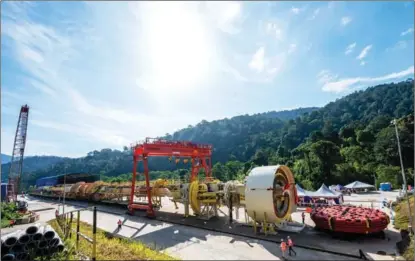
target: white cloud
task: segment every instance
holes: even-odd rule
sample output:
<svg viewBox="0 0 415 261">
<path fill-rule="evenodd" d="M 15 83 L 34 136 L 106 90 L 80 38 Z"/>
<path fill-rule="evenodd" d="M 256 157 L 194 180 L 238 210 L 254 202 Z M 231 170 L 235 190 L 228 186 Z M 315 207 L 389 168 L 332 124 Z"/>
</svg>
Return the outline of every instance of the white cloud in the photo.
<svg viewBox="0 0 415 261">
<path fill-rule="evenodd" d="M 300 13 L 300 9 L 295 7 L 292 7 L 291 10 L 291 12 L 295 14 L 299 14 Z"/>
<path fill-rule="evenodd" d="M 295 52 L 297 48 L 297 45 L 293 43 L 291 45 L 290 43 L 288 50 L 288 54 Z"/>
<path fill-rule="evenodd" d="M 401 50 L 405 49 L 408 45 L 406 41 L 399 41 L 392 47 L 390 47 L 385 50 L 388 51 L 394 51 Z"/>
<path fill-rule="evenodd" d="M 258 73 L 263 71 L 265 66 L 265 59 L 264 61 L 265 55 L 265 49 L 264 47 L 260 47 L 255 53 L 252 57 L 252 58 L 249 64 L 249 67 L 254 70 L 258 72 Z"/>
<path fill-rule="evenodd" d="M 343 17 L 341 19 L 341 24 L 342 26 L 346 26 L 348 24 L 352 21 L 352 18 L 347 16 Z"/>
<path fill-rule="evenodd" d="M 356 42 L 353 43 L 347 46 L 346 51 L 345 49 L 345 54 L 347 55 L 353 52 L 355 47 L 356 47 Z"/>
<path fill-rule="evenodd" d="M 240 28 L 238 26 L 238 21 L 241 17 L 242 9 L 242 2 L 224 1 L 208 1 L 203 3 L 207 6 L 207 12 L 210 18 L 212 18 L 217 24 L 218 28 L 227 33 L 236 34 L 240 32 Z"/>
<path fill-rule="evenodd" d="M 318 15 L 320 11 L 320 8 L 316 8 L 313 12 L 312 16 L 307 19 L 309 20 L 314 20 Z"/>
<path fill-rule="evenodd" d="M 266 30 L 268 34 L 274 35 L 277 40 L 282 40 L 283 38 L 283 32 L 281 28 L 275 23 L 271 22 L 270 21 L 267 25 Z"/>
<path fill-rule="evenodd" d="M 367 63 L 366 62 L 362 60 L 360 63 L 361 66 L 363 66 Z"/>
<path fill-rule="evenodd" d="M 368 54 L 371 49 L 372 49 L 372 45 L 366 45 L 368 46 L 364 47 L 360 53 L 356 58 L 356 59 L 361 60 L 365 58 Z"/>
<path fill-rule="evenodd" d="M 332 74 L 329 70 L 325 69 L 321 71 L 317 74 L 318 82 L 321 84 L 325 84 L 334 81 L 338 78 L 338 75 L 336 75 Z"/>
<path fill-rule="evenodd" d="M 348 90 L 357 86 L 372 84 L 393 80 L 396 80 L 405 77 L 413 77 L 414 73 L 414 66 L 408 67 L 408 69 L 398 72 L 391 73 L 383 76 L 377 77 L 363 77 L 349 78 L 337 80 L 337 77 L 319 83 L 324 83 L 322 90 L 326 92 L 332 92 L 339 93 Z"/>
<path fill-rule="evenodd" d="M 134 140 L 139 140 L 148 135 L 160 136 L 197 121 L 196 115 L 201 112 L 196 110 L 189 112 L 182 100 L 192 95 L 199 96 L 195 88 L 182 90 L 166 89 L 155 99 L 154 86 L 151 81 L 147 91 L 139 91 L 135 81 L 146 66 L 139 68 L 136 62 L 144 59 L 137 54 L 138 39 L 136 29 L 137 20 L 132 13 L 110 10 L 112 5 L 87 4 L 88 23 L 79 22 L 71 26 L 70 30 L 58 30 L 54 27 L 31 20 L 24 8 L 15 13 L 2 9 L 2 51 L 6 51 L 21 67 L 25 72 L 23 88 L 2 90 L 2 108 L 7 108 L 8 104 L 23 103 L 29 102 L 30 107 L 44 116 L 30 119 L 31 124 L 35 125 L 37 133 L 31 132 L 32 137 L 40 142 L 34 142 L 30 145 L 33 152 L 38 146 L 39 152 L 46 153 L 48 148 L 58 155 L 66 154 L 66 150 L 60 147 L 47 146 L 39 140 L 49 136 L 64 135 L 69 138 L 64 141 L 70 143 L 74 135 L 85 139 L 91 149 L 98 147 L 127 145 Z M 238 8 L 229 7 L 222 11 L 218 24 L 227 27 L 233 18 L 238 16 Z M 105 24 L 107 17 L 105 12 L 117 18 L 117 25 Z M 193 15 L 185 9 L 182 14 L 183 18 L 188 18 Z M 186 28 L 195 28 L 191 20 Z M 7 50 L 3 50 L 3 40 L 7 43 Z M 114 45 L 118 47 L 116 54 L 112 52 Z M 207 53 L 211 49 L 209 45 L 202 53 Z M 116 100 L 116 96 L 122 97 L 122 101 Z M 141 65 L 149 65 L 144 60 Z M 118 29 L 107 28 L 112 25 Z M 112 41 L 107 43 L 101 39 Z M 187 58 L 181 57 L 181 62 Z M 195 36 L 193 32 L 187 34 Z M 200 59 L 199 55 L 193 59 Z M 173 42 L 166 41 L 167 45 Z M 193 68 L 198 66 L 192 63 Z M 181 64 L 177 63 L 175 69 Z M 5 5 L 15 4 L 10 2 Z"/>
<path fill-rule="evenodd" d="M 414 32 L 414 29 L 412 28 L 410 28 L 405 31 L 401 32 L 401 36 L 404 36 L 410 34 Z"/>
</svg>

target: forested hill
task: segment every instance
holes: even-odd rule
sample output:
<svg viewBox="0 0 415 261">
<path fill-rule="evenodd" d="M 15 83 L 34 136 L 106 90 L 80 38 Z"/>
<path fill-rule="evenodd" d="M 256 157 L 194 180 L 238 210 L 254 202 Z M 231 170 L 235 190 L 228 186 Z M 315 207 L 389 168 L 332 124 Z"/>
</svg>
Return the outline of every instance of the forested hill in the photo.
<svg viewBox="0 0 415 261">
<path fill-rule="evenodd" d="M 379 85 L 349 95 L 328 104 L 322 108 L 305 109 L 306 111 L 285 113 L 285 121 L 278 118 L 278 112 L 271 112 L 253 115 L 245 115 L 211 122 L 203 121 L 195 126 L 186 128 L 165 137 L 169 139 L 184 140 L 205 143 L 211 143 L 214 147 L 213 159 L 215 164 L 213 171 L 214 175 L 223 180 L 242 177 L 251 166 L 273 164 L 288 164 L 295 173 L 297 181 L 307 188 L 319 186 L 323 181 L 328 185 L 336 183 L 345 183 L 357 179 L 372 183 L 376 175 L 379 181 L 393 177 L 396 186 L 400 183 L 399 176 L 399 161 L 393 127 L 389 124 L 392 118 L 399 118 L 398 124 L 404 157 L 404 165 L 407 170 L 413 169 L 414 148 L 413 143 L 413 79 L 404 82 Z M 35 171 L 27 180 L 27 184 L 33 184 L 34 180 L 39 177 L 63 173 L 65 168 L 67 172 L 79 172 L 100 173 L 108 177 L 112 177 L 131 172 L 131 154 L 126 147 L 124 151 L 106 149 L 89 153 L 87 157 L 76 159 L 66 159 L 52 167 Z M 157 170 L 189 169 L 189 165 L 170 163 L 167 159 L 159 158 L 150 161 L 150 169 Z M 152 172 L 152 178 L 183 175 L 186 171 Z M 294 115 L 293 119 L 288 115 Z M 124 179 L 129 175 L 123 175 Z"/>
<path fill-rule="evenodd" d="M 24 157 L 23 172 L 23 173 L 27 174 L 32 173 L 38 170 L 44 170 L 58 163 L 69 160 L 69 158 L 53 156 L 31 156 L 27 157 Z M 7 180 L 8 173 L 10 168 L 10 159 L 8 163 L 2 164 L 1 173 L 2 174 L 1 179 L 2 182 L 6 182 Z"/>
<path fill-rule="evenodd" d="M 11 160 L 11 156 L 3 154 L 1 154 L 1 164 L 7 163 Z"/>
<path fill-rule="evenodd" d="M 33 183 L 35 178 L 59 174 L 66 172 L 78 172 L 101 173 L 111 176 L 117 175 L 131 171 L 131 154 L 125 147 L 123 152 L 118 150 L 104 149 L 100 151 L 92 151 L 85 157 L 74 159 L 52 156 L 43 156 L 25 157 L 24 161 L 23 170 L 25 178 L 29 183 Z M 266 119 L 274 119 L 280 122 L 292 119 L 307 112 L 311 112 L 320 108 L 311 106 L 310 108 L 300 108 L 291 110 L 275 111 L 252 115 L 239 116 L 229 119 L 225 119 L 212 122 L 212 124 L 216 122 L 223 123 L 226 125 L 230 125 L 232 121 L 237 120 L 238 117 L 260 117 Z M 170 164 L 166 165 L 166 160 L 162 159 L 157 162 L 157 159 L 152 159 L 150 163 L 151 169 L 162 170 L 176 169 Z M 6 182 L 10 163 L 3 163 L 1 172 L 2 174 L 2 182 Z M 186 136 L 185 140 L 198 140 Z M 189 127 L 178 132 L 185 133 Z M 191 127 L 191 129 L 198 129 L 200 124 L 195 127 Z"/>
</svg>

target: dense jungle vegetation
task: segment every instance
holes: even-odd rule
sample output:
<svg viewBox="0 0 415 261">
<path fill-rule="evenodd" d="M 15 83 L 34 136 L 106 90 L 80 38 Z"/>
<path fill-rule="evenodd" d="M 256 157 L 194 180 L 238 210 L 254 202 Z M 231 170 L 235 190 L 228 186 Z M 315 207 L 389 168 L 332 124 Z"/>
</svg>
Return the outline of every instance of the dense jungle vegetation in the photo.
<svg viewBox="0 0 415 261">
<path fill-rule="evenodd" d="M 164 138 L 178 140 L 188 140 L 200 143 L 208 143 L 214 145 L 212 174 L 221 180 L 242 179 L 253 166 L 273 164 L 287 164 L 292 170 L 298 183 L 308 189 L 317 189 L 323 182 L 327 185 L 336 184 L 343 184 L 357 180 L 369 183 L 389 181 L 396 188 L 402 184 L 398 151 L 394 126 L 390 123 L 393 118 L 397 119 L 404 165 L 409 182 L 413 182 L 414 154 L 414 119 L 413 80 L 409 79 L 403 82 L 383 84 L 353 93 L 330 103 L 321 108 L 303 108 L 291 111 L 273 112 L 251 115 L 245 115 L 209 122 L 203 120 L 195 126 L 189 126 L 172 134 L 166 134 Z M 125 147 L 122 151 L 109 149 L 95 150 L 80 158 L 39 157 L 25 159 L 24 175 L 23 182 L 26 187 L 34 184 L 37 178 L 72 172 L 83 172 L 101 175 L 104 181 L 122 181 L 129 180 L 132 167 L 132 157 L 129 148 Z M 187 175 L 190 165 L 181 162 L 177 165 L 166 158 L 152 158 L 150 162 L 151 178 L 182 178 Z M 8 164 L 2 164 L 2 176 L 7 176 Z"/>
</svg>

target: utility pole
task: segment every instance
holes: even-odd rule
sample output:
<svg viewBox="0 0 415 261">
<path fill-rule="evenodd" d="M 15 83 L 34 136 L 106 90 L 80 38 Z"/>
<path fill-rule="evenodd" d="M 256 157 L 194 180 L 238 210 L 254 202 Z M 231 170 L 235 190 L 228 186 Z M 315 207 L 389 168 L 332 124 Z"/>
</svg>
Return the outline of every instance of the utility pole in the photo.
<svg viewBox="0 0 415 261">
<path fill-rule="evenodd" d="M 412 228 L 412 213 L 410 205 L 410 201 L 407 190 L 407 186 L 406 177 L 404 169 L 402 156 L 400 144 L 399 135 L 398 131 L 397 122 L 395 118 L 392 122 L 392 123 L 395 127 L 395 131 L 398 145 L 398 151 L 400 160 L 401 170 L 404 186 L 404 190 L 405 196 L 407 200 L 409 215 L 409 221 L 408 228 L 410 233 L 413 233 Z"/>
<path fill-rule="evenodd" d="M 66 188 L 66 166 L 65 164 L 64 173 L 64 186 L 63 201 L 63 213 L 65 213 L 65 204 Z"/>
</svg>

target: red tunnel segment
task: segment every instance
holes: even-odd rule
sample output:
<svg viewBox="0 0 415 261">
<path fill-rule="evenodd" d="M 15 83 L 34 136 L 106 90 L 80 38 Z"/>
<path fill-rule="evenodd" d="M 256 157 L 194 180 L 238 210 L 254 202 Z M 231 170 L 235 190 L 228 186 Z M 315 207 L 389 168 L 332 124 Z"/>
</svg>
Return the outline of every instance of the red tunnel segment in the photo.
<svg viewBox="0 0 415 261">
<path fill-rule="evenodd" d="M 382 211 L 375 209 L 352 206 L 333 206 L 329 207 L 318 207 L 313 210 L 311 214 L 311 218 L 318 228 L 338 232 L 349 233 L 364 234 L 380 232 L 386 228 L 390 221 L 389 216 Z"/>
</svg>

